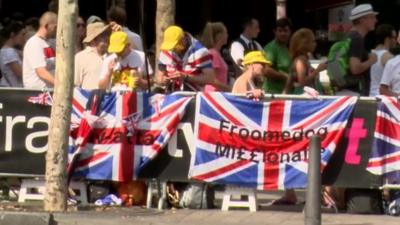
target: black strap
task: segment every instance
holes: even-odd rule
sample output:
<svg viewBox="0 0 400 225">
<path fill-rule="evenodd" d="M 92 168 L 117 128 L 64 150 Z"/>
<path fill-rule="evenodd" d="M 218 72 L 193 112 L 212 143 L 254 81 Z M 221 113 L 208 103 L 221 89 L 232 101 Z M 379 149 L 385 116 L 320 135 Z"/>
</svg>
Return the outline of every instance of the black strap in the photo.
<svg viewBox="0 0 400 225">
<path fill-rule="evenodd" d="M 244 55 L 245 55 L 249 52 L 255 49 L 251 49 L 251 46 L 248 45 L 243 39 L 239 37 L 239 38 L 234 41 L 237 41 L 238 42 L 243 46 L 244 50 Z"/>
<path fill-rule="evenodd" d="M 92 110 L 94 113 L 94 115 L 99 115 L 100 111 L 101 102 L 103 98 L 106 93 L 105 90 L 101 89 L 95 89 L 90 92 L 90 97 L 89 95 L 88 101 L 86 105 L 86 110 Z M 98 100 L 94 101 L 95 97 Z"/>
</svg>

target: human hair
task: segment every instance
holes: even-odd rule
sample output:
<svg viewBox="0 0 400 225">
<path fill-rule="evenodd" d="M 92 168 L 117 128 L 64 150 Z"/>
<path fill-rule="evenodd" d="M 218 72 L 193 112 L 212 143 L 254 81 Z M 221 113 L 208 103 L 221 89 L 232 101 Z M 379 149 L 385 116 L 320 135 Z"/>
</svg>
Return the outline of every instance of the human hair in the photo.
<svg viewBox="0 0 400 225">
<path fill-rule="evenodd" d="M 124 25 L 126 24 L 127 18 L 126 10 L 123 8 L 116 6 L 114 7 L 112 7 L 108 10 L 107 15 L 108 20 L 111 21 L 118 23 L 116 24 Z"/>
<path fill-rule="evenodd" d="M 393 30 L 394 32 L 395 30 L 394 26 L 393 26 L 389 24 L 382 24 L 377 27 L 375 32 L 376 40 L 377 44 L 384 44 L 386 38 L 391 38 L 393 34 Z"/>
<path fill-rule="evenodd" d="M 6 23 L 4 27 L 1 31 L 1 35 L 4 40 L 9 40 L 7 39 L 11 38 L 12 34 L 17 34 L 22 30 L 24 29 L 24 26 L 22 22 L 18 21 L 10 21 L 7 25 Z"/>
<path fill-rule="evenodd" d="M 39 18 L 35 17 L 31 17 L 27 19 L 26 19 L 24 23 L 26 28 L 28 26 L 29 26 L 33 28 L 35 31 L 38 30 L 39 26 Z"/>
<path fill-rule="evenodd" d="M 292 59 L 294 59 L 298 56 L 303 54 L 307 54 L 310 50 L 310 44 L 314 41 L 313 38 L 314 36 L 313 31 L 307 28 L 301 28 L 294 33 L 290 40 L 289 48 L 289 52 Z"/>
<path fill-rule="evenodd" d="M 242 24 L 242 29 L 243 31 L 248 27 L 252 25 L 254 19 L 255 21 L 256 19 L 252 17 L 245 17 L 242 21 L 241 26 Z"/>
<path fill-rule="evenodd" d="M 48 11 L 55 12 L 53 13 L 58 13 L 59 4 L 58 0 L 51 0 L 53 1 L 49 2 L 48 7 Z"/>
<path fill-rule="evenodd" d="M 202 32 L 200 39 L 203 45 L 208 48 L 212 48 L 214 45 L 216 41 L 217 36 L 221 33 L 225 31 L 226 29 L 225 25 L 221 22 L 207 22 Z"/>
<path fill-rule="evenodd" d="M 281 18 L 276 21 L 274 29 L 281 28 L 290 27 L 288 28 L 292 29 L 292 23 L 290 19 L 285 17 L 286 18 Z"/>
</svg>

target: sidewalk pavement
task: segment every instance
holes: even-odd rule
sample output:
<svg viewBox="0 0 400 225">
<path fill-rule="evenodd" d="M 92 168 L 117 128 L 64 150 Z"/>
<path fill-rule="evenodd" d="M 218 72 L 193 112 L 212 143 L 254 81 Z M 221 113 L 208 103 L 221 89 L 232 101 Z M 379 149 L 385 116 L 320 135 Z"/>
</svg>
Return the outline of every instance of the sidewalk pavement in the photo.
<svg viewBox="0 0 400 225">
<path fill-rule="evenodd" d="M 148 214 L 143 212 L 137 213 L 133 211 L 130 213 L 127 211 L 123 213 L 105 213 L 99 212 L 87 214 L 78 213 L 60 214 L 55 214 L 54 217 L 59 225 L 113 225 L 117 224 L 130 225 L 219 225 L 225 224 L 234 225 L 245 225 L 249 224 L 254 225 L 299 225 L 304 224 L 304 215 L 300 212 L 264 211 L 260 211 L 253 213 L 241 210 L 236 210 L 227 212 L 223 212 L 217 209 L 213 210 L 194 210 L 183 209 L 179 210 L 167 210 L 160 212 L 151 210 Z M 322 225 L 328 225 L 398 225 L 400 222 L 400 218 L 381 215 L 360 215 L 338 214 L 322 214 Z"/>
<path fill-rule="evenodd" d="M 87 208 L 83 207 L 79 210 L 66 213 L 54 213 L 53 216 L 58 225 L 160 225 L 226 225 L 245 225 L 249 224 L 253 225 L 300 225 L 304 224 L 305 217 L 303 213 L 304 204 L 275 206 L 268 204 L 271 200 L 279 198 L 283 192 L 266 192 L 258 194 L 259 208 L 257 212 L 252 212 L 242 209 L 236 209 L 225 212 L 220 210 L 222 194 L 217 192 L 215 204 L 218 208 L 206 210 L 176 209 L 167 209 L 160 211 L 156 209 L 149 209 L 138 207 L 124 208 L 126 207 L 92 208 Z M 335 213 L 324 208 L 321 223 L 323 225 L 396 225 L 400 224 L 400 217 L 393 217 L 385 215 L 354 215 L 343 213 Z M 296 191 L 300 202 L 304 201 L 304 191 Z M 27 212 L 18 212 L 16 213 L 36 215 L 41 213 Z M 0 214 L 7 213 L 3 211 Z"/>
</svg>

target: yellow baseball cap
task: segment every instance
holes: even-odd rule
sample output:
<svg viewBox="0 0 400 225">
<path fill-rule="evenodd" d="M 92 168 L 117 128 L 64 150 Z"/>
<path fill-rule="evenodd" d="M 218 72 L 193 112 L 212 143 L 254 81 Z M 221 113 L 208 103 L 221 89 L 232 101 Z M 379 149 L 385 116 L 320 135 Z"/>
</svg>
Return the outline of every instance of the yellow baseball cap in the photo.
<svg viewBox="0 0 400 225">
<path fill-rule="evenodd" d="M 243 65 L 247 65 L 255 63 L 270 64 L 271 64 L 271 62 L 267 60 L 263 51 L 251 51 L 244 56 Z"/>
<path fill-rule="evenodd" d="M 163 41 L 160 48 L 162 49 L 160 50 L 172 50 L 179 42 L 184 36 L 184 32 L 182 28 L 178 26 L 169 26 L 164 32 L 164 36 Z"/>
<path fill-rule="evenodd" d="M 108 49 L 109 54 L 110 53 L 119 53 L 123 51 L 125 47 L 129 42 L 128 36 L 125 32 L 119 31 L 115 32 L 113 32 L 110 37 L 110 41 Z"/>
</svg>

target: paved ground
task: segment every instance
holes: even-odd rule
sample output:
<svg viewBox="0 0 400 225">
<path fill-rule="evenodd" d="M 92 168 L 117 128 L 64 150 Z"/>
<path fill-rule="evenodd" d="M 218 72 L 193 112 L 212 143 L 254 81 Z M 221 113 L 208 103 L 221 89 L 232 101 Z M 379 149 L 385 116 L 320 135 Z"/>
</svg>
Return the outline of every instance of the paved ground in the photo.
<svg viewBox="0 0 400 225">
<path fill-rule="evenodd" d="M 152 212 L 148 213 L 140 212 L 134 212 L 137 210 L 132 210 L 132 212 L 119 213 L 115 214 L 101 213 L 100 212 L 88 214 L 77 213 L 63 214 L 56 214 L 55 218 L 59 225 L 101 225 L 122 224 L 126 225 L 131 224 L 136 225 L 179 225 L 183 224 L 200 225 L 219 225 L 223 224 L 242 225 L 252 224 L 256 225 L 260 224 L 267 225 L 295 225 L 304 224 L 304 215 L 300 212 L 264 211 L 260 211 L 253 213 L 235 210 L 236 211 L 223 212 L 219 210 L 168 210 L 161 212 Z M 336 214 L 322 214 L 322 224 L 327 225 L 396 225 L 400 224 L 400 218 L 387 216 Z"/>
<path fill-rule="evenodd" d="M 240 225 L 254 224 L 255 225 L 298 225 L 304 224 L 303 204 L 299 204 L 295 206 L 272 206 L 267 203 L 271 200 L 278 198 L 282 194 L 274 192 L 259 195 L 260 205 L 258 211 L 254 213 L 244 210 L 232 210 L 228 212 L 224 212 L 219 209 L 203 210 L 175 209 L 168 209 L 161 211 L 154 209 L 147 209 L 139 207 L 125 208 L 98 208 L 95 210 L 82 208 L 78 211 L 74 211 L 66 213 L 55 213 L 54 217 L 58 225 L 156 225 L 184 225 L 188 224 L 193 225 L 221 225 L 225 224 Z M 352 215 L 344 213 L 340 213 L 336 214 L 329 210 L 325 209 L 322 215 L 322 225 L 396 225 L 400 224 L 400 217 L 394 217 L 383 215 Z M 220 208 L 221 198 L 221 193 L 217 193 L 216 205 Z M 297 192 L 301 202 L 304 197 L 304 192 Z"/>
</svg>

